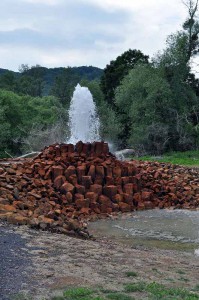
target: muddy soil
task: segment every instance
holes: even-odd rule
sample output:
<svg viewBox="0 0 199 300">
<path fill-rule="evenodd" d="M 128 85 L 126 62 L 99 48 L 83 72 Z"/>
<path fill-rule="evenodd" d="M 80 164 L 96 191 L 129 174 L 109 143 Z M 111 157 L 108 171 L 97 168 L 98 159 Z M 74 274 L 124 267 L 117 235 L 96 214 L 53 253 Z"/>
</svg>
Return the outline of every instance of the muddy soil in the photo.
<svg viewBox="0 0 199 300">
<path fill-rule="evenodd" d="M 73 238 L 60 234 L 53 234 L 49 232 L 39 231 L 32 230 L 24 226 L 18 227 L 13 227 L 7 224 L 0 224 L 1 234 L 6 240 L 7 251 L 0 246 L 0 259 L 7 260 L 7 263 L 1 264 L 1 300 L 14 299 L 20 299 L 18 296 L 27 295 L 26 299 L 40 300 L 49 299 L 54 295 L 59 295 L 65 289 L 72 286 L 78 286 L 101 287 L 109 289 L 118 290 L 123 289 L 123 284 L 132 282 L 132 278 L 126 276 L 126 271 L 132 271 L 137 272 L 138 276 L 133 280 L 150 282 L 155 281 L 170 286 L 186 287 L 192 289 L 199 281 L 199 258 L 190 253 L 170 250 L 150 249 L 137 249 L 127 245 L 105 238 L 100 238 L 95 241 Z M 9 258 L 13 264 L 8 264 Z M 13 260 L 13 253 L 17 253 Z"/>
</svg>

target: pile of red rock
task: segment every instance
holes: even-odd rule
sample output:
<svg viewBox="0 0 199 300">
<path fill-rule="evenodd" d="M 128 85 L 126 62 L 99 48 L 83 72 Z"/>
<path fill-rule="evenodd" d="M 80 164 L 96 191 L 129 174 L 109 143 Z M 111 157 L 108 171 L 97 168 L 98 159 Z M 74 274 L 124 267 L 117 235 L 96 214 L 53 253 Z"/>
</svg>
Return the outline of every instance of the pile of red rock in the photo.
<svg viewBox="0 0 199 300">
<path fill-rule="evenodd" d="M 28 224 L 34 227 L 70 234 L 87 236 L 83 220 L 96 218 L 120 212 L 129 212 L 133 210 L 170 207 L 179 208 L 199 208 L 199 185 L 198 172 L 193 170 L 167 164 L 132 161 L 126 162 L 117 160 L 109 151 L 107 144 L 103 142 L 87 143 L 78 142 L 75 146 L 71 144 L 56 144 L 45 148 L 41 154 L 33 159 L 25 159 L 21 161 L 8 161 L 0 162 L 0 218 L 16 224 Z"/>
</svg>

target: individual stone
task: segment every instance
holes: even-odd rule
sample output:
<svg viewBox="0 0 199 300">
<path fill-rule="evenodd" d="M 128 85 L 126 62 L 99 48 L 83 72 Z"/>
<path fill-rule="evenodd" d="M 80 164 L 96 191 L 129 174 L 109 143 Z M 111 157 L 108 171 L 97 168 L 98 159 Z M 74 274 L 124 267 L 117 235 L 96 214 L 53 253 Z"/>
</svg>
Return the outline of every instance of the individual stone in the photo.
<svg viewBox="0 0 199 300">
<path fill-rule="evenodd" d="M 100 214 L 100 204 L 98 203 L 90 203 L 90 207 L 91 211 L 92 211 L 97 214 Z"/>
<path fill-rule="evenodd" d="M 56 178 L 61 176 L 62 175 L 63 175 L 64 170 L 62 166 L 53 166 L 52 168 L 52 172 L 53 180 L 57 179 Z"/>
<path fill-rule="evenodd" d="M 123 194 L 116 194 L 113 198 L 113 202 L 114 202 L 118 203 L 123 202 Z"/>
<path fill-rule="evenodd" d="M 90 186 L 90 192 L 94 192 L 94 193 L 98 194 L 98 196 L 102 194 L 102 185 L 96 184 L 94 184 Z"/>
<path fill-rule="evenodd" d="M 75 203 L 77 199 L 78 201 L 79 199 L 82 200 L 84 199 L 84 195 L 76 193 L 74 196 Z"/>
<path fill-rule="evenodd" d="M 144 208 L 147 209 L 153 209 L 155 207 L 153 202 L 149 201 L 144 201 Z"/>
<path fill-rule="evenodd" d="M 103 178 L 104 178 L 104 173 L 105 175 L 104 168 L 103 166 L 102 166 L 96 166 L 96 176 Z"/>
<path fill-rule="evenodd" d="M 76 184 L 75 187 L 75 192 L 78 193 L 83 194 L 84 196 L 85 192 L 85 189 L 86 191 L 85 186 Z"/>
<path fill-rule="evenodd" d="M 91 176 L 82 176 L 82 185 L 85 186 L 86 189 L 88 190 L 92 184 L 92 180 Z"/>
<path fill-rule="evenodd" d="M 110 198 L 111 199 L 115 198 L 114 197 L 117 193 L 117 186 L 111 185 L 107 186 L 106 185 L 103 189 L 103 194 Z"/>
<path fill-rule="evenodd" d="M 131 194 L 125 193 L 123 195 L 123 202 L 124 202 L 130 205 L 131 207 L 133 204 L 133 196 Z"/>
<path fill-rule="evenodd" d="M 69 180 L 70 176 L 75 175 L 76 175 L 76 168 L 73 166 L 69 166 L 68 168 L 64 170 L 64 174 L 67 180 Z"/>
<path fill-rule="evenodd" d="M 29 223 L 29 219 L 28 218 L 17 214 L 12 214 L 14 215 L 11 215 L 7 217 L 7 221 L 12 224 L 21 225 L 25 225 Z"/>
<path fill-rule="evenodd" d="M 143 191 L 142 190 L 141 197 L 143 201 L 151 201 L 153 196 L 153 192 Z"/>
<path fill-rule="evenodd" d="M 113 175 L 115 178 L 119 178 L 117 177 L 121 178 L 121 176 L 122 172 L 121 167 L 117 166 L 118 167 L 114 167 L 113 170 Z"/>
<path fill-rule="evenodd" d="M 130 204 L 129 206 L 127 203 L 121 202 L 117 205 L 119 205 L 119 210 L 120 208 L 121 212 L 130 212 L 131 210 Z"/>
<path fill-rule="evenodd" d="M 106 184 L 107 185 L 114 185 L 115 182 L 113 177 L 108 176 L 105 178 Z"/>
<path fill-rule="evenodd" d="M 55 188 L 60 189 L 60 188 L 63 184 L 65 181 L 65 177 L 61 175 L 57 177 L 56 177 L 54 181 L 54 184 Z"/>
<path fill-rule="evenodd" d="M 78 166 L 77 169 L 77 173 L 78 183 L 81 184 L 82 182 L 82 177 L 85 176 L 86 172 L 86 166 L 84 165 L 80 165 L 82 166 Z"/>
<path fill-rule="evenodd" d="M 95 165 L 91 165 L 88 172 L 88 176 L 91 176 L 93 183 L 95 180 L 95 176 L 96 174 L 95 169 Z"/>
<path fill-rule="evenodd" d="M 97 202 L 98 198 L 98 194 L 93 192 L 88 192 L 85 194 L 85 198 L 89 199 L 90 201 L 90 203 L 94 203 Z"/>
<path fill-rule="evenodd" d="M 86 208 L 84 207 L 89 208 L 89 200 L 87 199 L 79 199 L 75 201 L 75 206 L 76 204 L 77 209 Z"/>
<path fill-rule="evenodd" d="M 111 201 L 109 197 L 108 199 L 108 197 L 104 195 L 100 195 L 98 201 L 99 203 L 107 207 L 111 207 L 112 206 L 112 202 Z"/>
<path fill-rule="evenodd" d="M 73 193 L 75 189 L 75 186 L 68 182 L 65 182 L 61 185 L 60 190 L 63 194 L 67 194 L 68 192 Z"/>
<path fill-rule="evenodd" d="M 0 213 L 9 212 L 15 212 L 16 210 L 16 208 L 14 206 L 5 204 L 4 206 L 4 204 L 0 204 Z"/>
<path fill-rule="evenodd" d="M 133 189 L 134 185 L 131 183 L 127 183 L 129 184 L 125 184 L 123 188 L 124 192 L 125 193 L 129 194 L 133 194 Z"/>
</svg>

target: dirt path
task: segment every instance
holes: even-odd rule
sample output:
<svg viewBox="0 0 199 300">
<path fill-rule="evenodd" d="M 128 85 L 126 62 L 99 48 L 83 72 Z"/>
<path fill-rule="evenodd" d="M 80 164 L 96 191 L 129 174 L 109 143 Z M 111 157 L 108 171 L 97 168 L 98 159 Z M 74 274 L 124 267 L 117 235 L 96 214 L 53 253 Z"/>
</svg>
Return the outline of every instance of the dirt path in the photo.
<svg viewBox="0 0 199 300">
<path fill-rule="evenodd" d="M 0 257 L 6 259 L 4 267 L 1 271 L 1 276 L 2 283 L 1 287 L 2 299 L 10 299 L 7 296 L 12 294 L 16 296 L 20 291 L 31 296 L 33 300 L 44 299 L 49 299 L 54 295 L 60 293 L 61 289 L 65 289 L 70 286 L 102 286 L 108 289 L 122 289 L 124 283 L 132 282 L 132 278 L 128 278 L 125 273 L 128 271 L 135 271 L 138 275 L 135 280 L 142 280 L 150 282 L 155 281 L 168 285 L 192 288 L 199 282 L 199 257 L 195 257 L 191 254 L 182 252 L 158 250 L 143 250 L 134 249 L 126 245 L 118 244 L 105 238 L 95 241 L 82 240 L 58 234 L 52 234 L 49 232 L 36 231 L 23 227 L 13 227 L 8 225 L 4 226 L 1 225 L 1 232 L 6 240 L 9 251 L 4 251 L 0 247 Z M 12 257 L 13 250 L 16 254 L 16 244 L 18 249 L 18 255 L 14 257 L 15 261 L 14 265 L 7 263 Z M 10 276 L 15 266 L 21 266 L 17 270 L 11 278 Z M 10 287 L 4 283 L 11 281 Z M 11 290 L 13 285 L 18 288 Z M 13 244 L 13 236 L 15 241 Z"/>
</svg>

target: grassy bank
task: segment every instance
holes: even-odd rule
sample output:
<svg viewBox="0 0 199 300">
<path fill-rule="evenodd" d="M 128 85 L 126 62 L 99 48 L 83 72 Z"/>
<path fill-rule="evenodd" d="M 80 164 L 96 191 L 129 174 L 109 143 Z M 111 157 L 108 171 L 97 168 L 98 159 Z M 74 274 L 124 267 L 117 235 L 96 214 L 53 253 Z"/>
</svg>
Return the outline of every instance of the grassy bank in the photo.
<svg viewBox="0 0 199 300">
<path fill-rule="evenodd" d="M 189 166 L 198 166 L 199 168 L 199 150 L 193 150 L 195 151 L 176 152 L 174 152 L 166 153 L 161 156 L 144 156 L 137 158 L 133 157 L 133 159 L 148 161 L 152 161 L 165 162 L 169 163 L 182 165 Z"/>
</svg>

